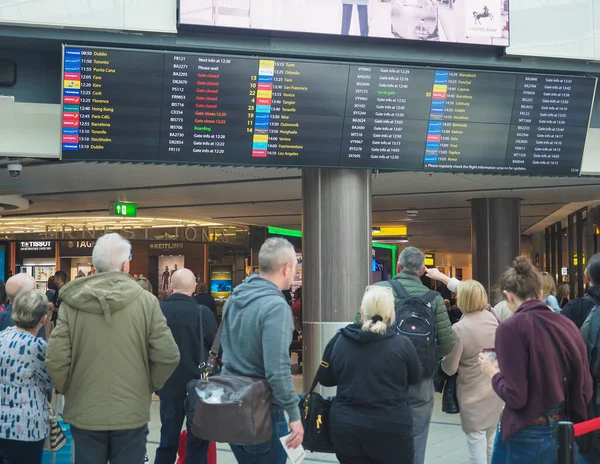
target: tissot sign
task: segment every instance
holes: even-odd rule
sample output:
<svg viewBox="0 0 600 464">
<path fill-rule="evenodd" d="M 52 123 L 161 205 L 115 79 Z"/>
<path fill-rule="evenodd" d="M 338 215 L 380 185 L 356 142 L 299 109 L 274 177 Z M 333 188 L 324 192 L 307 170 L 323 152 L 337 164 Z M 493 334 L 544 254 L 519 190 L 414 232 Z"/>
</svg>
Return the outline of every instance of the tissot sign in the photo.
<svg viewBox="0 0 600 464">
<path fill-rule="evenodd" d="M 21 241 L 19 247 L 20 251 L 52 251 L 54 247 L 52 241 Z"/>
<path fill-rule="evenodd" d="M 20 258 L 34 258 L 38 257 L 49 258 L 54 258 L 55 252 L 55 243 L 52 241 L 34 241 L 22 241 L 18 242 L 18 254 Z"/>
</svg>

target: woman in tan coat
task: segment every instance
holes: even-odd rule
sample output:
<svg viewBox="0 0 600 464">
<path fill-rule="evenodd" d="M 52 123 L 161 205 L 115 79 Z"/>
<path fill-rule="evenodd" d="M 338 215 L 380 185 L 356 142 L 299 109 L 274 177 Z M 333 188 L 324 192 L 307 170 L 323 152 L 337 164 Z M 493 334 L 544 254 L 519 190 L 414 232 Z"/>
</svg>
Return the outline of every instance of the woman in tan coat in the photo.
<svg viewBox="0 0 600 464">
<path fill-rule="evenodd" d="M 499 323 L 494 314 L 487 310 L 488 298 L 484 287 L 477 281 L 470 280 L 461 282 L 458 291 L 457 303 L 463 314 L 461 320 L 452 327 L 456 344 L 451 353 L 442 360 L 442 370 L 449 375 L 457 374 L 457 396 L 462 427 L 467 436 L 467 441 L 470 457 L 470 464 L 487 464 L 491 459 L 496 428 L 503 408 L 503 403 L 496 394 L 488 377 L 482 373 L 478 359 L 480 353 L 485 349 L 493 349 L 496 329 Z"/>
</svg>

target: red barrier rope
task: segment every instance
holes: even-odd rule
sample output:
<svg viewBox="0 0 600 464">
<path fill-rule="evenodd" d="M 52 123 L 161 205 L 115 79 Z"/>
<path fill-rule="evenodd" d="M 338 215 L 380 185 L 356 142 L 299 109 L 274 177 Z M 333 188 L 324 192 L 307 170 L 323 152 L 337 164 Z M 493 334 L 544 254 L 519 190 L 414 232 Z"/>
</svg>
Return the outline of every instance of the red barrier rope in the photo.
<svg viewBox="0 0 600 464">
<path fill-rule="evenodd" d="M 600 429 L 600 418 L 596 418 L 594 419 L 579 423 L 574 425 L 574 436 L 576 437 L 590 433 Z"/>
</svg>

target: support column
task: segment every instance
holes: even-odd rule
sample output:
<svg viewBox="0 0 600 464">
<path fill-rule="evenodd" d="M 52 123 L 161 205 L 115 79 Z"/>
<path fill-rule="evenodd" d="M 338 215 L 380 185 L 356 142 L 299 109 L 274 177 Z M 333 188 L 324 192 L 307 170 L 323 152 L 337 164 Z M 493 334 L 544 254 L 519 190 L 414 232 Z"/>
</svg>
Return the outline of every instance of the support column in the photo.
<svg viewBox="0 0 600 464">
<path fill-rule="evenodd" d="M 505 269 L 510 266 L 515 258 L 520 255 L 520 198 L 483 198 L 471 200 L 471 233 L 473 273 L 473 279 L 477 280 L 483 284 L 492 300 L 492 291 L 498 283 L 500 276 Z"/>
<path fill-rule="evenodd" d="M 371 281 L 371 243 L 372 233 L 371 210 L 371 172 L 367 170 L 311 168 L 303 170 L 302 183 L 303 213 L 303 302 L 304 388 L 308 390 L 320 361 L 324 348 L 337 330 L 352 322 L 360 305 L 365 288 Z"/>
</svg>

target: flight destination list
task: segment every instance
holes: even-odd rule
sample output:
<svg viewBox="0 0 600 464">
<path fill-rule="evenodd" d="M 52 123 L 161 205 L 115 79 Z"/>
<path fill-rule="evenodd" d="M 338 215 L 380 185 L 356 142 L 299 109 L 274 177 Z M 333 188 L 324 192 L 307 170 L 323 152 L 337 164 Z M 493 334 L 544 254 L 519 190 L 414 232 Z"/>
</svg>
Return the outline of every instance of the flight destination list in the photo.
<svg viewBox="0 0 600 464">
<path fill-rule="evenodd" d="M 540 175 L 578 175 L 596 82 L 594 78 L 372 65 L 358 65 L 161 52 L 68 47 L 64 48 L 62 141 L 64 159 L 137 161 L 278 166 L 330 166 L 421 171 L 489 172 Z"/>
</svg>

